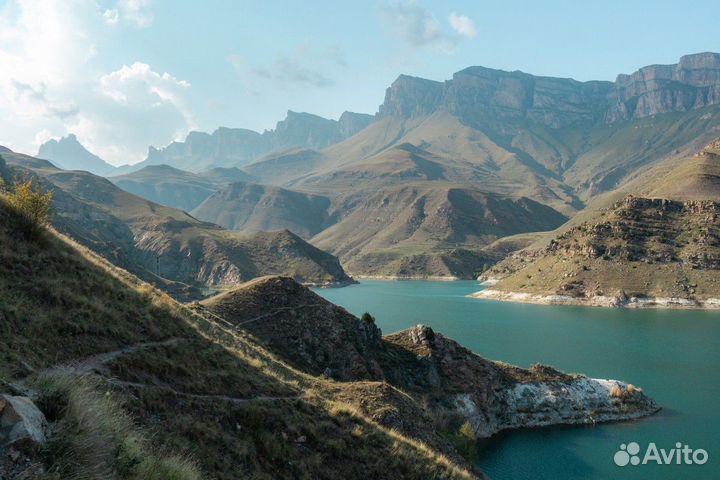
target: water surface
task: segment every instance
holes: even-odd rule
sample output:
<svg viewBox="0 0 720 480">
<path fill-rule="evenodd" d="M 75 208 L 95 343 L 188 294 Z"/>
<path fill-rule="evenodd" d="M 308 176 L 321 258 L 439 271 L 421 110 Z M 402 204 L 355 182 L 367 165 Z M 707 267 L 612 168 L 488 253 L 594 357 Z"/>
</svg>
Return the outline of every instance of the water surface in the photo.
<svg viewBox="0 0 720 480">
<path fill-rule="evenodd" d="M 358 315 L 366 311 L 373 314 L 385 334 L 420 323 L 429 325 L 482 356 L 526 367 L 535 362 L 548 364 L 569 372 L 581 372 L 593 377 L 622 379 L 641 387 L 664 407 L 661 413 L 648 419 L 590 427 L 558 427 L 502 433 L 481 444 L 479 465 L 493 480 L 620 479 L 720 479 L 720 335 L 720 312 L 668 310 L 635 310 L 513 304 L 467 298 L 468 294 L 480 289 L 477 282 L 369 281 L 345 288 L 315 290 L 322 296 Z M 672 449 L 677 441 L 708 451 L 709 461 L 704 465 L 646 465 L 617 467 L 611 459 L 621 443 L 639 442 L 643 448 L 651 441 L 661 448 Z"/>
</svg>

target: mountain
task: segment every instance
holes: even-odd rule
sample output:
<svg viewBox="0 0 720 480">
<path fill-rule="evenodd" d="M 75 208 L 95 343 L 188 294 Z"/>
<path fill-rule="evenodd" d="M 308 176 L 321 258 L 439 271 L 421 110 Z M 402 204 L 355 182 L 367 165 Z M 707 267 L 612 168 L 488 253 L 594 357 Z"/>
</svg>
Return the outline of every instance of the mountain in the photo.
<svg viewBox="0 0 720 480">
<path fill-rule="evenodd" d="M 494 286 L 475 295 L 481 298 L 493 298 L 544 303 L 570 303 L 609 306 L 668 306 L 716 308 L 720 303 L 720 284 L 717 279 L 720 265 L 720 141 L 715 141 L 693 156 L 662 163 L 639 177 L 625 188 L 604 199 L 579 219 L 575 219 L 537 247 L 531 247 L 512 256 L 486 272 L 485 278 L 493 279 Z M 622 197 L 607 207 L 600 207 L 617 197 Z"/>
<path fill-rule="evenodd" d="M 345 273 L 336 258 L 310 245 L 297 236 L 286 230 L 245 235 L 225 230 L 214 224 L 198 220 L 183 211 L 157 204 L 124 191 L 106 179 L 87 172 L 61 170 L 46 162 L 22 155 L 3 153 L 3 157 L 18 170 L 18 177 L 31 172 L 47 182 L 46 188 L 54 190 L 53 205 L 53 224 L 57 229 L 121 267 L 183 298 L 197 296 L 199 289 L 231 286 L 259 276 L 283 273 L 303 282 L 319 284 L 342 284 L 352 281 Z"/>
<path fill-rule="evenodd" d="M 275 187 L 239 182 L 235 182 L 217 191 L 211 195 L 191 212 L 195 217 L 218 224 L 226 228 L 247 233 L 283 229 L 288 229 L 304 238 L 309 238 L 323 230 L 329 222 L 328 213 L 330 202 L 328 198 Z"/>
<path fill-rule="evenodd" d="M 493 263 L 494 258 L 482 254 L 477 250 L 499 237 L 532 230 L 550 230 L 562 224 L 567 219 L 555 210 L 524 197 L 514 199 L 472 189 L 455 187 L 446 183 L 432 184 L 419 183 L 387 188 L 368 194 L 338 222 L 312 238 L 311 243 L 335 253 L 348 270 L 358 275 L 372 275 L 410 277 L 436 276 L 472 278 L 487 264 Z"/>
<path fill-rule="evenodd" d="M 129 174 L 109 177 L 109 180 L 124 190 L 157 203 L 187 211 L 191 211 L 217 190 L 230 183 L 241 181 L 251 181 L 253 177 L 236 168 L 223 168 L 219 167 L 198 173 L 192 173 L 174 168 L 167 165 L 151 165 Z"/>
<path fill-rule="evenodd" d="M 500 237 L 556 228 L 569 218 L 585 218 L 586 207 L 626 185 L 656 165 L 692 154 L 720 133 L 720 55 L 711 52 L 684 56 L 674 65 L 644 67 L 629 75 L 619 75 L 614 82 L 545 77 L 475 66 L 461 70 L 443 82 L 402 75 L 389 87 L 375 117 L 345 114 L 338 122 L 293 112 L 272 131 L 261 134 L 246 130 L 220 129 L 211 135 L 191 132 L 188 139 L 151 154 L 147 161 L 200 171 L 210 165 L 241 165 L 243 171 L 267 187 L 253 187 L 253 195 L 238 191 L 219 194 L 197 214 L 235 228 L 288 228 L 310 238 L 311 243 L 336 255 L 354 274 L 402 277 L 435 276 L 471 278 L 505 251 L 507 247 L 489 248 Z M 186 207 L 198 201 L 208 190 L 197 193 L 194 179 L 189 184 Z M 144 195 L 153 198 L 162 187 L 163 179 L 154 179 Z M 309 207 L 308 198 L 328 198 L 328 207 Z M 318 214 L 314 223 L 307 216 L 283 214 L 280 210 Z"/>
<path fill-rule="evenodd" d="M 160 150 L 150 146 L 147 158 L 138 164 L 131 166 L 132 171 L 150 165 L 166 164 L 176 168 L 195 172 L 214 167 L 239 167 L 272 152 L 301 147 L 324 148 L 351 136 L 366 127 L 372 120 L 373 116 L 349 112 L 344 112 L 338 121 L 327 119 L 311 114 L 288 111 L 286 118 L 276 124 L 276 129 L 259 133 L 251 130 L 221 127 L 211 134 L 200 132 L 190 132 L 184 142 L 174 142 Z"/>
<path fill-rule="evenodd" d="M 32 421 L 53 435 L 46 443 L 42 435 L 6 446 L 3 432 L 0 471 L 5 476 L 21 468 L 33 478 L 170 478 L 178 480 L 264 478 L 485 479 L 460 453 L 472 451 L 476 440 L 506 429 L 557 424 L 584 424 L 637 418 L 655 413 L 659 407 L 639 389 L 625 382 L 568 375 L 539 364 L 527 370 L 484 359 L 424 325 L 383 337 L 371 318 L 358 319 L 287 277 L 260 278 L 200 303 L 181 304 L 53 230 L 31 237 L 23 233 L 22 221 L 3 195 L 0 199 L 0 242 L 13 248 L 0 249 L 0 315 L 12 334 L 0 336 L 0 381 L 6 430 L 19 431 Z M 33 416 L 9 416 L 7 397 L 12 405 L 21 404 Z M 0 176 L 12 175 L 0 159 Z"/>
<path fill-rule="evenodd" d="M 88 171 L 96 175 L 105 176 L 112 174 L 116 168 L 90 152 L 81 145 L 73 133 L 58 140 L 52 139 L 42 144 L 38 152 L 38 157 L 52 161 L 58 167 L 69 170 L 81 170 Z"/>
</svg>

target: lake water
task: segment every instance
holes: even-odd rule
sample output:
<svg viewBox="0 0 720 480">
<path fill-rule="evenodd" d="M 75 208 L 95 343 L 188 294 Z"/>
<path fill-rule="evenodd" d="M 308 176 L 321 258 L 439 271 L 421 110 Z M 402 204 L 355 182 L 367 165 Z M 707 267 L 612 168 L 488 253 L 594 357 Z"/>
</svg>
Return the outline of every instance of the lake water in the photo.
<svg viewBox="0 0 720 480">
<path fill-rule="evenodd" d="M 316 289 L 322 296 L 358 315 L 366 311 L 373 314 L 385 334 L 420 323 L 428 325 L 486 358 L 501 360 L 525 367 L 535 362 L 551 365 L 568 372 L 580 372 L 592 377 L 621 379 L 641 387 L 664 408 L 658 415 L 642 420 L 589 427 L 557 427 L 501 433 L 480 445 L 479 465 L 493 480 L 624 479 L 720 479 L 720 312 L 665 310 L 635 310 L 513 304 L 471 299 L 465 296 L 480 289 L 477 282 L 365 281 L 360 284 L 339 289 Z M 709 459 L 704 465 L 645 465 L 618 467 L 612 460 L 621 443 L 640 443 L 642 457 L 649 442 L 655 442 L 658 448 L 671 449 L 679 442 L 708 451 Z"/>
</svg>

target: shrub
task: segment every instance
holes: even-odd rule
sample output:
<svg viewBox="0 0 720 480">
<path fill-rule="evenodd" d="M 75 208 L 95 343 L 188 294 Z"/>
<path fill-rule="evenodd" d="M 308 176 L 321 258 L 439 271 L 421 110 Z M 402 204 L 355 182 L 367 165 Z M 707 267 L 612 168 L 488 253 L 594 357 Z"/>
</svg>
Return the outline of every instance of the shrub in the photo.
<svg viewBox="0 0 720 480">
<path fill-rule="evenodd" d="M 36 236 L 48 222 L 53 195 L 52 191 L 45 192 L 38 186 L 34 186 L 31 180 L 26 181 L 15 185 L 13 191 L 8 194 L 8 201 L 10 206 L 18 216 L 19 226 L 22 232 L 28 236 Z"/>
<path fill-rule="evenodd" d="M 370 313 L 366 312 L 362 314 L 361 319 L 363 321 L 370 324 L 375 324 L 375 319 Z"/>
</svg>

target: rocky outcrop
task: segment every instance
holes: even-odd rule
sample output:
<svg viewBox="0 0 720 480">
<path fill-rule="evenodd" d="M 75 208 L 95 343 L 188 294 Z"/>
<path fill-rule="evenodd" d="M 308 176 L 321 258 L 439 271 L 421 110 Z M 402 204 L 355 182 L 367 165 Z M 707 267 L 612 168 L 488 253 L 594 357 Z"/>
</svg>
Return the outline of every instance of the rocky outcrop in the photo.
<svg viewBox="0 0 720 480">
<path fill-rule="evenodd" d="M 714 52 L 683 56 L 676 65 L 656 65 L 645 67 L 630 75 L 618 75 L 616 82 L 598 81 L 579 82 L 572 79 L 536 76 L 518 71 L 510 72 L 477 66 L 467 68 L 454 74 L 452 79 L 443 83 L 402 75 L 387 90 L 384 103 L 379 107 L 379 116 L 398 116 L 407 118 L 430 114 L 439 110 L 446 111 L 475 126 L 490 126 L 502 134 L 514 133 L 512 122 L 523 120 L 529 120 L 551 128 L 560 128 L 583 122 L 593 124 L 611 123 L 623 120 L 637 119 L 661 113 L 686 111 L 720 103 L 720 55 Z"/>
<path fill-rule="evenodd" d="M 28 397 L 7 395 L 0 395 L 0 449 L 7 446 L 40 447 L 46 442 L 45 431 L 47 423 L 44 415 Z"/>
<path fill-rule="evenodd" d="M 367 114 L 344 111 L 338 120 L 340 131 L 345 138 L 347 138 L 364 129 L 374 121 L 374 116 Z"/>
<path fill-rule="evenodd" d="M 410 118 L 416 116 L 428 115 L 440 106 L 443 93 L 444 83 L 406 75 L 400 75 L 386 91 L 384 103 L 379 108 L 378 117 L 395 116 Z"/>
<path fill-rule="evenodd" d="M 609 107 L 606 118 L 610 122 L 644 117 L 669 112 L 682 112 L 720 103 L 720 54 L 707 52 L 682 57 L 677 65 L 654 65 L 645 67 L 629 75 L 619 75 L 615 83 L 616 89 L 614 97 L 615 102 Z"/>
<path fill-rule="evenodd" d="M 49 140 L 41 145 L 38 152 L 38 157 L 52 161 L 57 166 L 64 169 L 73 170 L 84 170 L 99 175 L 105 176 L 113 174 L 116 168 L 90 152 L 80 143 L 74 134 L 70 134 L 58 140 L 53 139 Z"/>
<path fill-rule="evenodd" d="M 407 360 L 401 363 L 403 369 L 414 374 L 403 373 L 392 369 L 398 357 L 393 355 L 391 363 L 382 364 L 389 377 L 403 383 L 403 387 L 430 400 L 434 396 L 436 414 L 456 415 L 470 422 L 477 437 L 488 437 L 504 429 L 534 427 L 562 424 L 587 424 L 636 418 L 653 414 L 660 408 L 638 388 L 620 381 L 588 378 L 580 375 L 568 375 L 546 366 L 536 365 L 527 370 L 483 359 L 426 326 L 418 325 L 410 329 L 385 338 L 392 345 L 403 348 L 417 355 L 417 366 L 411 367 Z"/>
<path fill-rule="evenodd" d="M 215 166 L 231 167 L 245 165 L 267 154 L 292 148 L 325 148 L 353 135 L 371 123 L 372 117 L 362 114 L 345 111 L 339 120 L 328 119 L 308 113 L 288 111 L 285 119 L 278 122 L 275 129 L 259 133 L 248 129 L 220 127 L 211 134 L 193 131 L 188 134 L 185 141 L 172 143 L 162 148 L 150 147 L 146 159 L 138 164 L 125 168 L 121 173 L 138 170 L 148 165 L 166 164 L 180 169 L 196 172 Z"/>
</svg>

